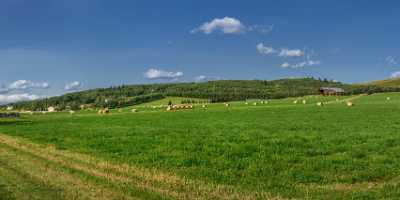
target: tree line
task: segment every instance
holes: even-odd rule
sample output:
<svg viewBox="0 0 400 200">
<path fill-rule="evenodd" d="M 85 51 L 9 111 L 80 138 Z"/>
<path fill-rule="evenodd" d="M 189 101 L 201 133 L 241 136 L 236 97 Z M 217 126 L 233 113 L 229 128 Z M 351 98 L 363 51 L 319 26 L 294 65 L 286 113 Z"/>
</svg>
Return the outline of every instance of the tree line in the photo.
<svg viewBox="0 0 400 200">
<path fill-rule="evenodd" d="M 50 106 L 54 106 L 61 110 L 71 109 L 72 110 L 78 110 L 84 105 L 91 107 L 103 107 L 116 108 L 130 106 L 161 99 L 167 96 L 183 97 L 188 98 L 205 99 L 209 102 L 220 102 L 251 99 L 273 99 L 318 94 L 319 87 L 339 87 L 345 89 L 346 94 L 373 93 L 378 92 L 393 92 L 399 90 L 396 88 L 385 88 L 373 86 L 355 86 L 325 79 L 316 79 L 312 77 L 307 78 L 285 79 L 267 81 L 269 80 L 223 80 L 198 83 L 176 83 L 158 84 L 136 85 L 123 85 L 115 87 L 94 89 L 80 92 L 70 93 L 60 96 L 37 100 L 33 101 L 21 102 L 11 104 L 16 109 L 33 110 L 31 111 L 45 110 Z"/>
</svg>

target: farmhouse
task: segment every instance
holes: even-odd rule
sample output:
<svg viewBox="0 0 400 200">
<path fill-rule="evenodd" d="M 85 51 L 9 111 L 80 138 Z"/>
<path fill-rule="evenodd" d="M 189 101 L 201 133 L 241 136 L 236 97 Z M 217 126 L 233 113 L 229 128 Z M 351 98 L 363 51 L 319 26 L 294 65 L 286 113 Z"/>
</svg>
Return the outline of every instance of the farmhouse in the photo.
<svg viewBox="0 0 400 200">
<path fill-rule="evenodd" d="M 56 110 L 56 108 L 52 106 L 48 107 L 47 111 L 48 109 L 48 112 L 55 112 Z"/>
<path fill-rule="evenodd" d="M 320 94 L 324 96 L 339 96 L 344 95 L 344 89 L 340 88 L 323 87 L 322 86 L 319 90 Z"/>
</svg>

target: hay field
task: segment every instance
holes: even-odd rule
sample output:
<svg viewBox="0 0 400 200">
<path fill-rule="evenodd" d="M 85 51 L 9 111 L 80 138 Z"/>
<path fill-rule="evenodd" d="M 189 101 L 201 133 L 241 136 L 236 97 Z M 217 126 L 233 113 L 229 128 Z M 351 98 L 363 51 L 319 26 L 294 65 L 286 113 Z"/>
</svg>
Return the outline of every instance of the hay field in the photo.
<svg viewBox="0 0 400 200">
<path fill-rule="evenodd" d="M 249 100 L 248 106 L 243 102 L 231 102 L 231 107 L 225 107 L 222 103 L 209 105 L 206 110 L 197 105 L 194 110 L 170 112 L 160 108 L 155 109 L 147 108 L 133 114 L 127 108 L 120 112 L 114 110 L 108 115 L 99 115 L 94 111 L 77 112 L 76 114 L 60 113 L 25 115 L 20 120 L 0 120 L 0 199 L 396 199 L 400 194 L 400 93 L 366 95 L 339 98 L 312 96 L 269 101 L 268 104 L 252 105 L 261 100 Z M 348 99 L 355 103 L 353 107 L 345 106 Z M 325 106 L 317 107 L 316 102 L 326 102 Z M 305 98 L 308 104 L 300 103 Z"/>
</svg>

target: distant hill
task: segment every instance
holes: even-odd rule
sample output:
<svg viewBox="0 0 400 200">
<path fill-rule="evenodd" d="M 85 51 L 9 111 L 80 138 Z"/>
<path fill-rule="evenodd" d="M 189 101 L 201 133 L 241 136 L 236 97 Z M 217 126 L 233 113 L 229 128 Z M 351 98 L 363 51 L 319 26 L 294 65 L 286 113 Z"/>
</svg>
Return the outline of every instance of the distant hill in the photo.
<svg viewBox="0 0 400 200">
<path fill-rule="evenodd" d="M 372 86 L 387 87 L 391 87 L 400 88 L 400 78 L 394 78 L 392 79 L 381 80 L 366 82 L 367 83 L 355 84 L 356 85 Z"/>
<path fill-rule="evenodd" d="M 113 108 L 130 106 L 162 99 L 166 96 L 203 99 L 208 99 L 209 102 L 219 102 L 250 99 L 273 99 L 318 94 L 319 87 L 340 87 L 345 89 L 346 93 L 364 93 L 370 90 L 378 91 L 377 87 L 373 86 L 358 85 L 356 86 L 339 82 L 309 78 L 297 78 L 295 79 L 263 80 L 223 80 L 198 83 L 176 83 L 158 84 L 136 85 L 125 85 L 107 88 L 94 89 L 73 93 L 69 93 L 61 96 L 26 102 L 20 102 L 11 104 L 17 109 L 34 110 L 44 110 L 50 106 L 54 106 L 61 110 L 68 109 L 78 109 L 83 105 L 86 107 L 108 107 Z"/>
</svg>

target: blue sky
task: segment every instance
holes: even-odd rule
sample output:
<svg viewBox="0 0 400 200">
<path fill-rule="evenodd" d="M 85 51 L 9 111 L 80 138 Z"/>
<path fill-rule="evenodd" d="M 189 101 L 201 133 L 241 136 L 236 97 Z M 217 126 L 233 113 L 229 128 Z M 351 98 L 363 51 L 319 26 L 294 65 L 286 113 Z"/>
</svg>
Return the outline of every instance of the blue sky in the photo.
<svg viewBox="0 0 400 200">
<path fill-rule="evenodd" d="M 70 91 L 123 84 L 224 79 L 274 79 L 288 77 L 310 76 L 334 79 L 350 83 L 389 78 L 393 75 L 400 75 L 400 59 L 400 2 L 395 0 L 376 1 L 354 0 L 290 0 L 214 1 L 204 0 L 200 1 L 174 0 L 167 1 L 103 0 L 1 0 L 0 8 L 0 103 L 22 99 L 32 99 L 44 96 L 58 95 Z"/>
</svg>

